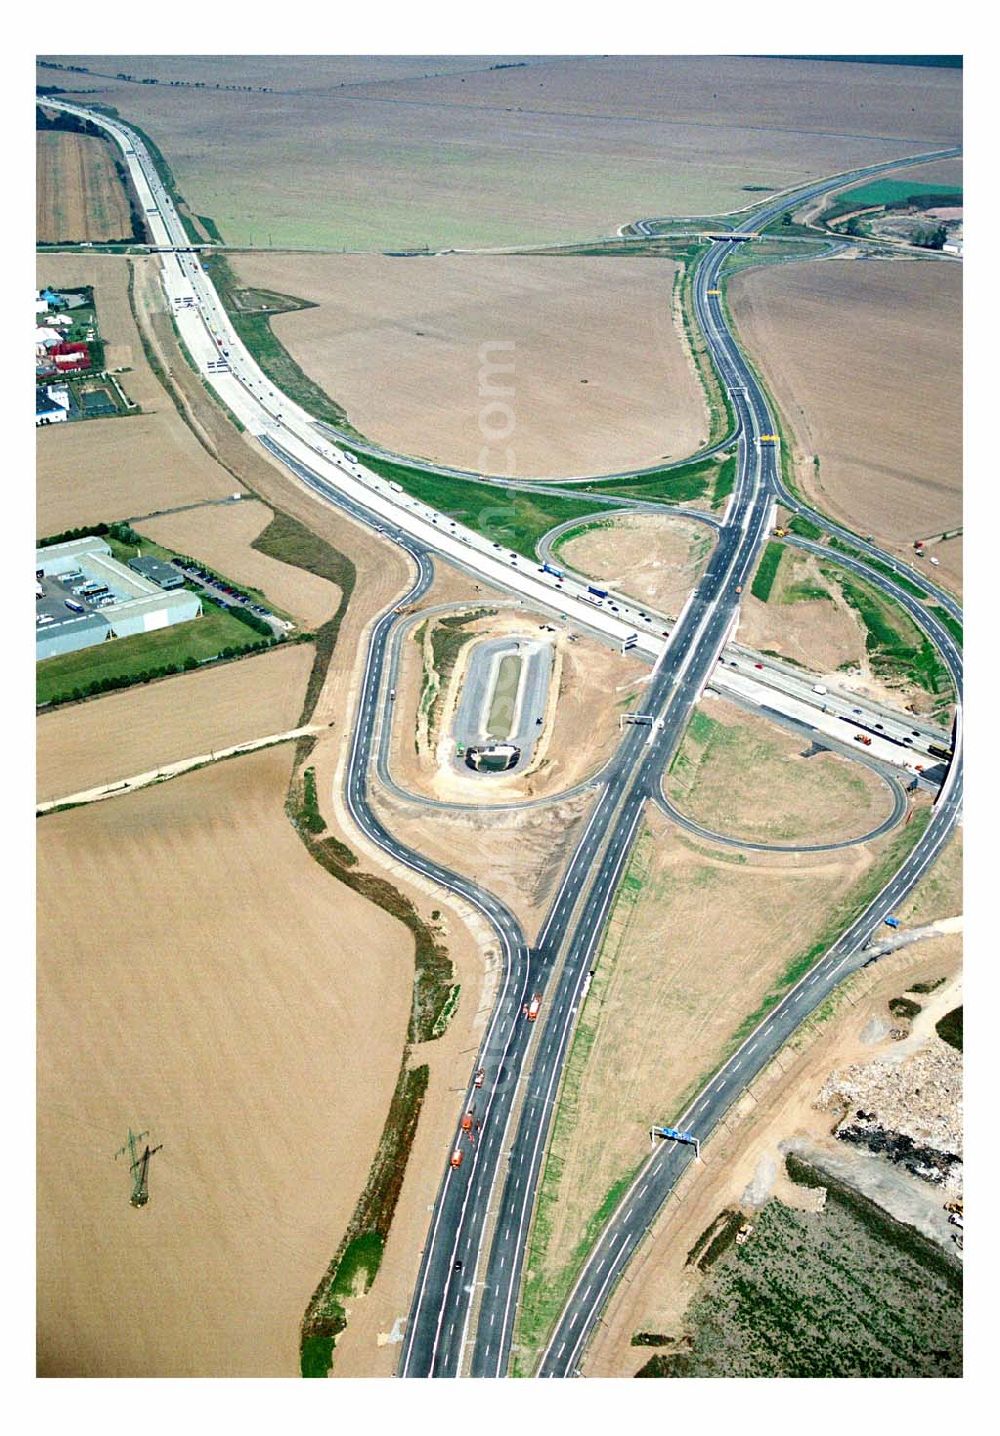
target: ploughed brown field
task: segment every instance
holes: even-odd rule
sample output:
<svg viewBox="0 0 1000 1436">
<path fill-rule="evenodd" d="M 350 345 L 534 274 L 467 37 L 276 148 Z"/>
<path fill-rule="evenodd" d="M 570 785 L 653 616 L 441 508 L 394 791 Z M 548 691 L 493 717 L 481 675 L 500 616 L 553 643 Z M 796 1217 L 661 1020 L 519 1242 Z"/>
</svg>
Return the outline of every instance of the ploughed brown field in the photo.
<svg viewBox="0 0 1000 1436">
<path fill-rule="evenodd" d="M 147 361 L 129 304 L 129 266 L 134 266 L 137 302 L 166 307 L 157 283 L 153 286 L 159 260 L 76 254 L 39 255 L 36 280 L 39 285 L 92 286 L 109 368 L 126 368 L 119 378 L 125 392 L 143 411 L 139 414 L 45 427 L 36 434 L 37 474 L 36 508 L 38 536 L 51 535 L 73 527 L 121 519 L 200 500 L 224 498 L 242 486 L 208 454 L 179 414 Z"/>
<path fill-rule="evenodd" d="M 48 801 L 150 771 L 185 758 L 196 757 L 296 727 L 313 655 L 312 644 L 288 645 L 249 658 L 116 693 L 41 715 L 37 721 L 37 800 Z"/>
<path fill-rule="evenodd" d="M 430 259 L 360 256 L 244 254 L 233 262 L 246 285 L 312 299 L 319 307 L 275 316 L 273 331 L 305 370 L 342 406 L 357 430 L 397 451 L 477 471 L 533 477 L 608 473 L 688 455 L 708 439 L 709 423 L 703 395 L 672 313 L 673 263 L 651 259 L 452 255 Z"/>
<path fill-rule="evenodd" d="M 36 133 L 36 228 L 38 241 L 44 243 L 123 240 L 133 237 L 128 197 L 115 169 L 111 145 L 95 137 L 51 131 Z"/>
<path fill-rule="evenodd" d="M 313 1290 L 336 1248 L 372 1161 L 398 1070 L 410 1003 L 413 941 L 402 926 L 327 875 L 307 853 L 283 811 L 293 752 L 288 746 L 234 759 L 130 796 L 44 818 L 38 825 L 38 1367 L 45 1375 L 148 1376 L 297 1375 L 299 1324 Z M 132 1209 L 127 1162 L 114 1159 L 130 1127 L 163 1147 L 151 1160 L 148 1206 Z"/>
<path fill-rule="evenodd" d="M 776 189 L 822 175 L 949 145 L 961 140 L 961 72 L 939 69 L 734 57 L 539 57 L 511 68 L 491 69 L 496 57 L 338 59 L 325 57 L 58 57 L 99 73 L 66 81 L 96 86 L 93 100 L 111 105 L 149 131 L 167 158 L 193 211 L 213 217 L 227 242 L 268 247 L 382 249 L 516 244 L 593 238 L 639 216 L 719 214 L 759 199 L 746 185 Z M 253 84 L 270 93 L 217 90 L 215 84 Z M 163 82 L 156 85 L 117 82 L 119 71 Z M 38 82 L 52 83 L 58 72 L 38 69 Z M 169 81 L 204 82 L 204 90 L 170 85 Z"/>
<path fill-rule="evenodd" d="M 819 507 L 858 532 L 912 558 L 912 542 L 962 525 L 962 267 L 956 262 L 895 260 L 784 265 L 741 273 L 730 282 L 729 298 L 738 332 L 761 369 L 795 438 L 798 482 Z M 928 546 L 927 570 L 955 589 L 961 589 L 961 537 Z M 941 561 L 936 571 L 928 563 L 931 553 Z"/>
</svg>

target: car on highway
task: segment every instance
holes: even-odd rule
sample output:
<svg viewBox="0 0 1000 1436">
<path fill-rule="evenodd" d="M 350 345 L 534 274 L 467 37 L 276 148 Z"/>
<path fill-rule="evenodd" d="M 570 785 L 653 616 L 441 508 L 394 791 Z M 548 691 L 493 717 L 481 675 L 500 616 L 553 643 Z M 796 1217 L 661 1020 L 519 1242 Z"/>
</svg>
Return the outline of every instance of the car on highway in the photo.
<svg viewBox="0 0 1000 1436">
<path fill-rule="evenodd" d="M 457 1259 L 454 1263 L 453 1270 L 456 1274 L 462 1272 L 463 1268 L 463 1263 L 461 1259 Z"/>
</svg>

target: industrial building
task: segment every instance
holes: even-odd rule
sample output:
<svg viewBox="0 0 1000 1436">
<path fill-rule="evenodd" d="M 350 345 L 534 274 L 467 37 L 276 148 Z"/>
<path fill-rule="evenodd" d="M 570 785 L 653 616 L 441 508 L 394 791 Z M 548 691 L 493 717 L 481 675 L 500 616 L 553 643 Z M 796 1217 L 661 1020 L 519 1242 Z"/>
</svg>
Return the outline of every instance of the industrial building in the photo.
<svg viewBox="0 0 1000 1436">
<path fill-rule="evenodd" d="M 112 557 L 110 546 L 96 535 L 36 550 L 36 661 L 75 651 L 109 640 L 149 632 L 193 619 L 201 614 L 200 597 L 187 589 L 171 594 L 140 573 L 133 572 Z"/>
<path fill-rule="evenodd" d="M 171 565 L 157 558 L 139 556 L 128 561 L 129 569 L 152 582 L 161 589 L 172 590 L 184 587 L 184 575 Z"/>
<path fill-rule="evenodd" d="M 46 389 L 36 385 L 36 427 L 68 421 L 70 405 L 69 389 L 64 385 L 50 385 Z"/>
</svg>

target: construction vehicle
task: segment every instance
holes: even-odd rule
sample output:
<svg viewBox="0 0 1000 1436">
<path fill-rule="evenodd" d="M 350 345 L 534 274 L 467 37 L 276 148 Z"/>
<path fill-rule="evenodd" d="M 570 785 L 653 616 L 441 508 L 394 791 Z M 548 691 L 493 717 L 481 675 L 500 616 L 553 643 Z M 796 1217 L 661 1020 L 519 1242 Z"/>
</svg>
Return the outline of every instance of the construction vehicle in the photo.
<svg viewBox="0 0 1000 1436">
<path fill-rule="evenodd" d="M 944 1211 L 951 1213 L 964 1214 L 964 1201 L 961 1199 L 955 1199 L 944 1204 Z"/>
<path fill-rule="evenodd" d="M 961 1229 L 964 1229 L 964 1216 L 960 1213 L 951 1213 L 948 1219 L 951 1224 Z"/>
<path fill-rule="evenodd" d="M 540 1009 L 541 1000 L 541 995 L 536 993 L 531 999 L 530 1003 L 525 1004 L 523 1011 L 528 1021 L 532 1022 L 536 1020 Z"/>
<path fill-rule="evenodd" d="M 789 531 L 787 528 L 779 526 L 773 530 L 773 536 L 776 538 L 781 538 L 786 537 Z"/>
<path fill-rule="evenodd" d="M 455 1169 L 461 1167 L 463 1161 L 464 1155 L 460 1147 L 456 1147 L 453 1151 L 450 1158 L 450 1166 Z"/>
<path fill-rule="evenodd" d="M 854 740 L 866 746 L 870 746 L 872 742 L 871 736 L 859 732 L 854 734 Z"/>
<path fill-rule="evenodd" d="M 743 1246 L 755 1229 L 752 1223 L 744 1221 L 738 1229 L 735 1240 L 737 1246 Z"/>
<path fill-rule="evenodd" d="M 462 1116 L 460 1125 L 462 1131 L 467 1133 L 471 1132 L 473 1126 L 475 1111 L 475 1103 Z"/>
</svg>

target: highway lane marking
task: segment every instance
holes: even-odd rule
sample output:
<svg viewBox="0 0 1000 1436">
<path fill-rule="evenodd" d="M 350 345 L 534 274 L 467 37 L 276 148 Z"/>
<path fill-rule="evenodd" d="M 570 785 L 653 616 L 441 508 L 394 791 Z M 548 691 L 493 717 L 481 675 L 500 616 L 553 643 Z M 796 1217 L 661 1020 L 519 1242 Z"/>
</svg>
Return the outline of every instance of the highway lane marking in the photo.
<svg viewBox="0 0 1000 1436">
<path fill-rule="evenodd" d="M 846 955 L 844 960 L 843 958 L 841 963 L 838 966 L 838 968 L 833 969 L 833 974 L 840 969 L 844 961 L 846 961 Z M 894 168 L 894 165 L 889 165 L 887 163 L 885 168 Z M 931 854 L 928 854 L 927 862 L 930 862 L 930 858 Z M 124 131 L 124 134 L 128 135 L 129 133 L 128 131 Z M 106 126 L 106 128 L 112 128 L 112 126 Z M 923 866 L 926 864 L 921 864 L 921 871 Z"/>
</svg>

